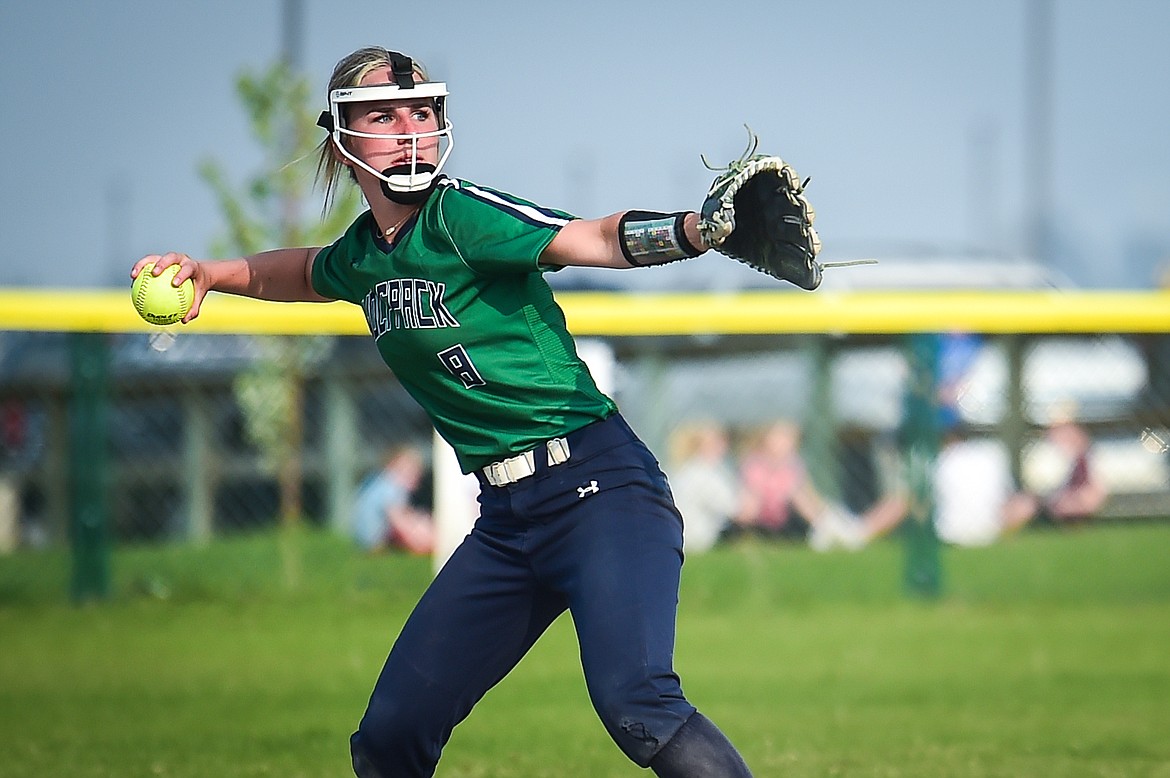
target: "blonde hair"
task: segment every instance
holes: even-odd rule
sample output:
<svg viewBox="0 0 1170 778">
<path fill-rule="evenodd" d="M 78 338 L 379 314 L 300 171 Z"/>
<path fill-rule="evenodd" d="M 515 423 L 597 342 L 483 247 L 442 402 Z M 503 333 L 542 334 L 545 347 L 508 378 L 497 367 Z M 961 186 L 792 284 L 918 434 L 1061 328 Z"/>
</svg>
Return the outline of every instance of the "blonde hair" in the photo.
<svg viewBox="0 0 1170 778">
<path fill-rule="evenodd" d="M 730 442 L 728 432 L 721 424 L 713 420 L 705 419 L 699 419 L 679 426 L 673 432 L 668 443 L 672 463 L 677 465 L 693 458 L 706 448 L 713 439 L 719 440 L 728 446 Z"/>
<path fill-rule="evenodd" d="M 336 64 L 328 84 L 326 95 L 336 89 L 358 86 L 368 74 L 378 69 L 391 67 L 390 53 L 386 48 L 370 46 L 358 49 L 345 57 Z M 335 192 L 344 170 L 348 170 L 348 179 L 356 185 L 356 177 L 352 170 L 340 162 L 333 148 L 332 133 L 319 144 L 317 151 L 318 156 L 316 180 L 324 189 L 324 211 L 329 211 Z M 416 83 L 429 81 L 425 67 L 419 62 L 412 60 Z"/>
</svg>

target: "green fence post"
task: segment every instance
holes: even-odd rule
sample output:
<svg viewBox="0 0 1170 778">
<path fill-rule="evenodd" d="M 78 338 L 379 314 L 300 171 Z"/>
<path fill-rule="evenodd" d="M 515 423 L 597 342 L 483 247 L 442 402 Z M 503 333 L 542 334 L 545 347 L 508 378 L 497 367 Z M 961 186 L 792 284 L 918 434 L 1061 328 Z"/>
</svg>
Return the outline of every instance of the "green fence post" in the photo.
<svg viewBox="0 0 1170 778">
<path fill-rule="evenodd" d="M 812 373 L 812 388 L 807 415 L 799 420 L 803 430 L 803 450 L 810 465 L 811 477 L 818 492 L 828 500 L 836 502 L 840 500 L 842 491 L 841 459 L 838 452 L 835 431 L 837 426 L 832 398 L 832 368 L 835 352 L 831 338 L 823 336 L 811 336 L 803 347 L 809 357 Z"/>
<path fill-rule="evenodd" d="M 74 601 L 78 603 L 107 597 L 109 590 L 109 560 L 107 490 L 108 449 L 107 445 L 108 369 L 108 333 L 80 332 L 71 335 L 71 398 L 69 477 L 70 536 L 73 559 L 71 593 Z"/>
<path fill-rule="evenodd" d="M 906 552 L 905 559 L 904 582 L 910 594 L 930 598 L 937 597 L 941 592 L 941 567 L 939 541 L 934 527 L 933 474 L 940 447 L 938 395 L 939 336 L 932 334 L 913 334 L 908 337 L 907 351 L 909 368 L 902 433 L 902 449 L 906 467 L 909 502 L 909 514 L 902 528 Z"/>
</svg>

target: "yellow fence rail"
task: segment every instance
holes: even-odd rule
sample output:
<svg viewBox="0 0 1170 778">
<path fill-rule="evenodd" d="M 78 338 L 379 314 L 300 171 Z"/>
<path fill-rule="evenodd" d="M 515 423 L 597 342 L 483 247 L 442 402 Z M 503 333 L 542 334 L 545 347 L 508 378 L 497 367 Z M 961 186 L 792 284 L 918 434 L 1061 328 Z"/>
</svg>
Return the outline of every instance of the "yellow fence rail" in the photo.
<svg viewBox="0 0 1170 778">
<path fill-rule="evenodd" d="M 817 293 L 756 291 L 735 293 L 675 293 L 649 294 L 562 292 L 557 295 L 572 330 L 582 336 L 827 333 L 856 334 L 902 334 L 918 332 L 962 331 L 992 333 L 1170 333 L 1170 291 L 1144 292 L 1048 291 L 1004 292 L 885 292 Z M 127 292 L 54 289 L 0 289 L 0 330 L 141 332 L 155 329 L 135 315 Z M 201 333 L 294 335 L 315 334 L 359 335 L 368 332 L 359 307 L 343 303 L 269 303 L 213 293 L 205 301 L 201 316 L 182 330 Z"/>
</svg>

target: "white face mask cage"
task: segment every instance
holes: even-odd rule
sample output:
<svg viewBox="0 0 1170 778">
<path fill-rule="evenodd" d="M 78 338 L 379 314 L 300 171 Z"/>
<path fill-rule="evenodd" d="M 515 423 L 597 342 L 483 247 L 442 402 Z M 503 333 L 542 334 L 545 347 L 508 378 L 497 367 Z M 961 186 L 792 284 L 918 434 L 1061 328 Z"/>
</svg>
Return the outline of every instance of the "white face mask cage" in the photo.
<svg viewBox="0 0 1170 778">
<path fill-rule="evenodd" d="M 338 150 L 348 159 L 382 181 L 393 191 L 408 193 L 424 191 L 430 186 L 449 157 L 453 147 L 452 124 L 446 117 L 445 100 L 448 95 L 446 84 L 441 82 L 423 82 L 405 90 L 394 84 L 364 86 L 331 90 L 329 97 L 330 111 L 319 119 L 318 124 L 328 130 Z M 360 132 L 344 127 L 344 106 L 351 103 L 382 101 L 433 100 L 439 127 L 430 132 L 402 134 Z M 378 139 L 409 140 L 411 145 L 409 172 L 387 174 L 374 168 L 350 152 L 342 141 L 342 135 Z M 444 148 L 433 169 L 426 162 L 421 170 L 418 155 L 419 142 L 429 138 L 439 138 Z"/>
</svg>

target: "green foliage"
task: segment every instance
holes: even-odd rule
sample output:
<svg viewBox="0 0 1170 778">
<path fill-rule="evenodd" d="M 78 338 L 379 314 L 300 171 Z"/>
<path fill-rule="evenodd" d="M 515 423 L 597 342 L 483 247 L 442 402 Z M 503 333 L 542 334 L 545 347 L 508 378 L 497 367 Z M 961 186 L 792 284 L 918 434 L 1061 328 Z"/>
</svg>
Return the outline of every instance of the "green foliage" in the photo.
<svg viewBox="0 0 1170 778">
<path fill-rule="evenodd" d="M 215 240 L 211 251 L 215 256 L 246 255 L 281 246 L 304 246 L 325 245 L 335 240 L 358 213 L 362 203 L 359 189 L 355 186 L 342 187 L 327 214 L 307 220 L 300 219 L 300 207 L 312 188 L 318 146 L 324 133 L 315 127 L 316 114 L 307 78 L 292 75 L 285 64 L 278 62 L 262 72 L 245 71 L 237 79 L 236 92 L 249 119 L 253 135 L 263 152 L 263 165 L 236 190 L 219 162 L 209 159 L 200 164 L 200 174 L 213 189 L 226 222 L 225 233 Z"/>
<path fill-rule="evenodd" d="M 803 547 L 747 542 L 689 558 L 684 568 L 676 659 L 688 696 L 734 738 L 758 776 L 930 777 L 1166 775 L 1170 769 L 1170 655 L 1170 567 L 1165 564 L 1170 524 L 1097 526 L 1080 532 L 1031 531 L 989 549 L 945 550 L 949 583 L 939 601 L 908 600 L 900 583 L 903 549 L 891 541 L 854 553 L 816 554 Z M 33 574 L 48 558 L 31 552 L 0 558 L 0 628 L 5 650 L 0 672 L 0 773 L 16 777 L 67 774 L 80 778 L 335 776 L 347 774 L 347 743 L 394 636 L 430 578 L 429 560 L 398 555 L 366 557 L 332 534 L 305 532 L 301 538 L 307 560 L 302 587 L 290 592 L 280 585 L 281 539 L 272 535 L 242 537 L 200 548 L 169 546 L 116 549 L 114 597 L 100 608 L 70 608 L 65 593 L 23 589 L 16 603 L 11 581 L 48 580 Z M 607 738 L 588 701 L 570 621 L 563 617 L 455 733 L 438 776 L 445 778 L 620 777 L 638 774 Z"/>
<path fill-rule="evenodd" d="M 343 186 L 322 218 L 304 221 L 299 212 L 312 183 L 320 132 L 314 127 L 315 113 L 307 79 L 292 73 L 282 61 L 261 72 L 244 71 L 237 79 L 236 91 L 249 119 L 253 136 L 264 153 L 263 165 L 236 191 L 219 163 L 208 159 L 199 166 L 201 175 L 214 191 L 226 223 L 225 233 L 215 240 L 211 253 L 218 256 L 246 256 L 277 247 L 320 246 L 333 242 L 357 215 L 362 201 L 357 186 Z M 281 481 L 281 519 L 286 523 L 296 523 L 301 515 L 300 451 L 302 447 L 303 379 L 305 367 L 328 348 L 328 342 L 319 338 L 267 338 L 264 356 L 236 378 L 235 392 L 244 417 L 246 434 Z"/>
<path fill-rule="evenodd" d="M 296 420 L 303 411 L 301 394 L 304 376 L 315 363 L 326 357 L 333 339 L 322 336 L 285 336 L 257 338 L 260 355 L 248 367 L 237 374 L 233 382 L 234 395 L 243 412 L 246 435 L 262 454 L 262 460 L 270 474 L 279 474 L 284 463 L 300 455 L 301 437 L 290 435 L 290 431 L 299 430 Z"/>
</svg>

